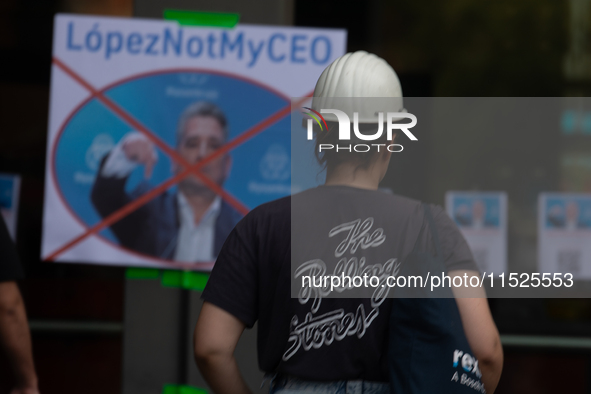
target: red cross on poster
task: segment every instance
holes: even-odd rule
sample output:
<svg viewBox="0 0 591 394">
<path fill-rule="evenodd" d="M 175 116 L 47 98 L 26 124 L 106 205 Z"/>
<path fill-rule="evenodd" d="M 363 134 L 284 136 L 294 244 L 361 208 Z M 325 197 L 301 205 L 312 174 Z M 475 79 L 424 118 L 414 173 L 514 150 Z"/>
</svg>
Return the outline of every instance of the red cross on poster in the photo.
<svg viewBox="0 0 591 394">
<path fill-rule="evenodd" d="M 342 30 L 238 25 L 232 29 L 182 27 L 174 22 L 152 20 L 61 15 L 55 19 L 44 211 L 42 258 L 47 261 L 210 270 L 223 242 L 236 223 L 251 209 L 259 204 L 291 194 L 290 124 L 291 97 L 309 97 L 322 70 L 345 51 L 346 32 Z"/>
</svg>

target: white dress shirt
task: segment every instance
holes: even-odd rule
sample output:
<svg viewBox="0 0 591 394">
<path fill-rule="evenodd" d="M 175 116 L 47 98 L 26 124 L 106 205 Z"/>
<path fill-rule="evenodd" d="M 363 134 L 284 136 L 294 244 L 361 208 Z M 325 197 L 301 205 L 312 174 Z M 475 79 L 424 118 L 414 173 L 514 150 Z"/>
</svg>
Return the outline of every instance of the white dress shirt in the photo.
<svg viewBox="0 0 591 394">
<path fill-rule="evenodd" d="M 204 214 L 199 223 L 195 223 L 194 214 L 192 209 L 185 197 L 179 192 L 177 196 L 179 211 L 180 227 L 176 245 L 175 255 L 174 257 L 175 261 L 188 262 L 210 262 L 215 260 L 213 252 L 215 223 L 221 208 L 221 198 L 217 196 Z"/>
</svg>

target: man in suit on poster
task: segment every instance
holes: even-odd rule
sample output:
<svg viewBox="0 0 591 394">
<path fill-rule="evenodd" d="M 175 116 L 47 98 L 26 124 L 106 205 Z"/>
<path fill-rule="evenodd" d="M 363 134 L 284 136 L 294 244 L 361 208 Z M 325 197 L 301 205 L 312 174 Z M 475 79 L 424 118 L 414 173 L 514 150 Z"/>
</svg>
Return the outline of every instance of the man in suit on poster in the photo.
<svg viewBox="0 0 591 394">
<path fill-rule="evenodd" d="M 109 227 L 122 246 L 153 257 L 184 262 L 210 262 L 215 260 L 224 241 L 242 215 L 224 201 L 195 175 L 191 174 L 179 182 L 176 191 L 166 191 Z M 150 187 L 147 182 L 158 159 L 157 152 L 152 142 L 139 132 L 131 132 L 126 135 L 103 159 L 91 192 L 92 203 L 103 218 L 107 216 L 149 191 Z M 226 117 L 219 107 L 209 102 L 201 101 L 189 105 L 180 116 L 176 133 L 176 151 L 188 162 L 193 164 L 205 158 L 225 144 L 228 136 Z M 232 162 L 230 155 L 226 153 L 212 161 L 201 169 L 202 173 L 221 187 L 229 174 Z M 144 167 L 145 181 L 129 194 L 124 189 L 130 173 L 139 165 Z M 183 169 L 177 164 L 173 164 L 173 172 L 178 173 Z"/>
</svg>

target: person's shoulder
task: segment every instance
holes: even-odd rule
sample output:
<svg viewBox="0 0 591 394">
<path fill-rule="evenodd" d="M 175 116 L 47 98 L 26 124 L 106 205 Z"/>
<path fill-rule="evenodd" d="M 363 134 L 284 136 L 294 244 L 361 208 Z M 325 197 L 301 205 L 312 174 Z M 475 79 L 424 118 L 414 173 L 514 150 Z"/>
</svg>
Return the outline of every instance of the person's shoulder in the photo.
<svg viewBox="0 0 591 394">
<path fill-rule="evenodd" d="M 254 208 L 238 221 L 234 230 L 241 234 L 258 234 L 262 232 L 266 233 L 272 228 L 285 230 L 289 225 L 291 217 L 290 213 L 291 204 L 290 206 L 291 196 L 287 196 L 261 204 Z"/>
<path fill-rule="evenodd" d="M 330 186 L 323 185 L 308 189 L 293 195 L 294 201 L 303 201 L 313 199 L 333 199 L 337 196 L 342 196 L 346 198 L 357 197 L 360 199 L 365 199 L 373 201 L 378 200 L 390 202 L 394 202 L 399 204 L 414 205 L 420 205 L 421 201 L 400 195 L 394 193 L 388 189 L 380 189 L 376 190 L 353 187 L 342 185 L 336 185 Z"/>
<path fill-rule="evenodd" d="M 340 186 L 319 186 L 321 187 L 312 188 L 293 195 L 292 203 L 292 207 L 296 209 L 305 209 L 309 206 L 329 207 L 341 204 L 358 206 L 377 207 L 382 210 L 384 214 L 392 214 L 398 217 L 407 215 L 414 216 L 418 215 L 421 220 L 423 213 L 422 201 L 394 193 L 389 190 L 373 190 Z"/>
<path fill-rule="evenodd" d="M 438 226 L 441 224 L 449 225 L 450 219 L 445 210 L 441 205 L 424 202 L 420 200 L 392 193 L 384 193 L 383 197 L 391 206 L 395 207 L 396 216 L 407 214 L 409 220 L 415 220 L 419 222 L 425 221 L 425 211 L 428 209 L 435 222 Z"/>
<path fill-rule="evenodd" d="M 425 203 L 420 200 L 397 194 L 377 191 L 378 195 L 375 197 L 378 199 L 377 203 L 381 206 L 388 207 L 389 211 L 398 218 L 406 218 L 406 220 L 421 221 L 424 219 L 424 209 Z"/>
<path fill-rule="evenodd" d="M 444 216 L 448 216 L 446 211 L 445 210 L 442 205 L 437 204 L 430 203 L 426 204 L 429 208 L 434 218 L 437 218 L 443 215 Z"/>
<path fill-rule="evenodd" d="M 222 198 L 219 217 L 220 220 L 230 222 L 234 225 L 240 221 L 245 215 L 242 213 L 235 207 L 223 199 Z"/>
<path fill-rule="evenodd" d="M 428 204 L 434 223 L 441 238 L 450 237 L 454 238 L 460 236 L 460 230 L 456 222 L 447 212 L 441 205 L 432 204 Z"/>
<path fill-rule="evenodd" d="M 442 206 L 438 204 L 422 202 L 418 200 L 411 200 L 408 203 L 410 207 L 413 201 L 416 203 L 415 210 L 422 219 L 425 219 L 425 210 L 428 209 L 430 214 L 433 219 L 435 224 L 438 228 L 449 227 L 457 227 L 454 222 L 449 216 L 446 211 Z"/>
<path fill-rule="evenodd" d="M 226 201 L 222 201 L 222 206 L 220 212 L 220 216 L 224 216 L 226 218 L 233 218 L 241 226 L 258 221 L 262 218 L 271 217 L 276 217 L 282 214 L 289 217 L 291 196 L 285 197 L 270 201 L 257 206 L 244 215 Z"/>
<path fill-rule="evenodd" d="M 384 196 L 383 198 L 389 199 L 398 206 L 402 208 L 406 208 L 414 210 L 421 208 L 425 203 L 417 199 L 412 198 L 392 193 L 380 192 Z"/>
<path fill-rule="evenodd" d="M 289 216 L 290 212 L 292 196 L 286 196 L 281 198 L 270 201 L 262 204 L 256 207 L 247 214 L 245 218 L 250 216 L 251 217 L 264 217 L 280 215 L 285 215 Z"/>
</svg>

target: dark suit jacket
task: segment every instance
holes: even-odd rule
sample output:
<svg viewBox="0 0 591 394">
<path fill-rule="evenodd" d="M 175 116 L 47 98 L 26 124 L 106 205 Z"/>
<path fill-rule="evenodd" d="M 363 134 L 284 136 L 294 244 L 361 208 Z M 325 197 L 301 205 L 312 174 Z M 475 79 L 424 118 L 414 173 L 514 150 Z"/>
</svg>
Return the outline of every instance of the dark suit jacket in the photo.
<svg viewBox="0 0 591 394">
<path fill-rule="evenodd" d="M 173 260 L 175 252 L 180 225 L 176 193 L 164 192 L 139 208 L 110 226 L 110 227 L 122 246 L 144 254 L 159 258 Z M 100 168 L 91 192 L 91 200 L 98 213 L 104 218 L 149 191 L 150 187 L 147 182 L 143 182 L 130 194 L 126 193 L 125 188 L 126 178 L 104 177 L 100 175 Z M 242 215 L 224 201 L 222 201 L 220 213 L 215 223 L 213 253 L 216 258 L 225 240 L 238 221 L 242 218 Z"/>
</svg>

